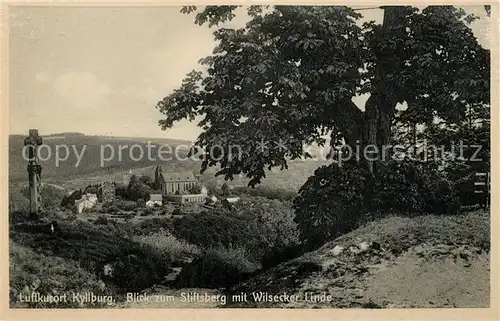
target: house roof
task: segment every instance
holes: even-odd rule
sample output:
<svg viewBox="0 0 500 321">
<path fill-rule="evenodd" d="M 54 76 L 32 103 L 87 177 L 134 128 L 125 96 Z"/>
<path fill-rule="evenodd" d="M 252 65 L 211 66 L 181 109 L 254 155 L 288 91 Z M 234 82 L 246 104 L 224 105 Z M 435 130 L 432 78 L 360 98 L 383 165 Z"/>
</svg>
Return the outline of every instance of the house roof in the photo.
<svg viewBox="0 0 500 321">
<path fill-rule="evenodd" d="M 162 194 L 150 194 L 150 200 L 153 201 L 162 201 Z"/>
<path fill-rule="evenodd" d="M 160 174 L 164 181 L 167 182 L 195 182 L 196 180 L 195 175 L 191 172 L 164 172 Z"/>
</svg>

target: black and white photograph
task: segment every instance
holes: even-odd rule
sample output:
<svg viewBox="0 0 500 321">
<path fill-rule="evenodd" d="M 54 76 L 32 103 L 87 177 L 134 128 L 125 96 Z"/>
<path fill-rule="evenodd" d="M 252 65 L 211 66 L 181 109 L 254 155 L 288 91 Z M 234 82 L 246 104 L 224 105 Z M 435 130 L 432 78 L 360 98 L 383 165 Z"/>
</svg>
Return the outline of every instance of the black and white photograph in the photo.
<svg viewBox="0 0 500 321">
<path fill-rule="evenodd" d="M 6 90 L 5 118 L 8 177 L 4 177 L 8 253 L 2 256 L 8 269 L 9 309 L 350 309 L 434 309 L 472 308 L 491 309 L 493 305 L 492 230 L 491 147 L 494 107 L 499 104 L 492 90 L 492 63 L 498 64 L 498 53 L 491 54 L 498 27 L 498 4 L 452 5 L 390 5 L 358 2 L 354 4 L 291 5 L 239 3 L 219 5 L 159 5 L 9 4 L 4 11 Z"/>
</svg>

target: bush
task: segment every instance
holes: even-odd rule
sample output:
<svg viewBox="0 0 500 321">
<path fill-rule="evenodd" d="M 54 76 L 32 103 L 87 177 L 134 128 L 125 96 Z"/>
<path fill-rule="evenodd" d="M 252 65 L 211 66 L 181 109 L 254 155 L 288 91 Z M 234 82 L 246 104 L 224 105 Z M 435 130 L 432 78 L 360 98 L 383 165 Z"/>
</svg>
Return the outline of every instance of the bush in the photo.
<svg viewBox="0 0 500 321">
<path fill-rule="evenodd" d="M 116 205 L 111 205 L 108 210 L 111 213 L 119 213 L 120 211 L 119 207 Z"/>
<path fill-rule="evenodd" d="M 355 228 L 366 212 L 364 200 L 369 174 L 365 169 L 354 164 L 345 164 L 341 167 L 333 165 L 319 167 L 313 176 L 309 178 L 299 191 L 299 195 L 294 202 L 296 213 L 294 221 L 298 224 L 302 238 L 312 248 L 318 247 L 328 239 L 332 239 Z"/>
<path fill-rule="evenodd" d="M 424 186 L 421 191 L 425 204 L 424 212 L 438 214 L 454 214 L 458 213 L 461 207 L 461 202 L 456 187 L 447 179 L 441 176 L 431 172 L 427 179 Z"/>
<path fill-rule="evenodd" d="M 61 201 L 61 206 L 69 209 L 73 208 L 74 205 L 76 200 L 80 199 L 82 197 L 83 193 L 81 190 L 79 190 L 72 192 L 71 195 L 63 197 Z"/>
<path fill-rule="evenodd" d="M 173 231 L 173 224 L 171 218 L 152 218 L 150 219 L 144 220 L 137 225 L 135 233 L 137 235 L 147 235 L 156 233 L 162 231 Z"/>
<path fill-rule="evenodd" d="M 160 231 L 152 234 L 146 235 L 137 236 L 133 238 L 136 242 L 148 245 L 152 247 L 157 251 L 161 253 L 168 253 L 172 259 L 172 261 L 178 263 L 183 261 L 187 257 L 198 256 L 201 252 L 198 247 L 183 240 L 179 240 L 172 235 L 164 231 Z"/>
<path fill-rule="evenodd" d="M 112 264 L 113 272 L 111 279 L 114 284 L 123 291 L 140 291 L 162 281 L 165 276 L 169 273 L 171 261 L 168 253 L 162 252 L 148 245 L 142 244 L 139 248 L 139 253 L 131 253 L 125 256 L 119 258 Z"/>
<path fill-rule="evenodd" d="M 325 167 L 319 168 L 300 190 L 299 195 L 294 202 L 296 213 L 295 221 L 299 224 L 302 239 L 312 248 L 318 247 L 326 241 L 332 239 L 357 227 L 370 216 L 381 216 L 391 213 L 401 213 L 414 215 L 423 214 L 456 214 L 461 206 L 459 198 L 454 185 L 432 164 L 392 160 L 385 163 L 378 163 L 378 173 L 374 179 L 368 171 L 356 164 L 344 164 L 341 169 L 335 164 Z"/>
<path fill-rule="evenodd" d="M 135 242 L 124 236 L 131 232 L 126 230 L 126 224 L 118 225 L 110 221 L 108 225 L 92 225 L 85 222 L 80 221 L 72 223 L 66 223 L 60 222 L 61 234 L 57 235 L 45 234 L 21 233 L 11 232 L 10 237 L 13 242 L 30 247 L 37 253 L 53 258 L 58 258 L 80 262 L 87 271 L 100 275 L 105 282 L 109 282 L 120 291 L 139 291 L 158 283 L 170 272 L 170 258 L 168 253 L 162 252 L 146 244 Z M 111 265 L 113 270 L 112 276 L 102 276 L 102 267 L 107 264 Z"/>
<path fill-rule="evenodd" d="M 260 264 L 265 255 L 271 255 L 275 251 L 279 251 L 289 246 L 293 246 L 299 243 L 299 237 L 297 227 L 293 220 L 293 212 L 290 205 L 276 200 L 271 200 L 261 197 L 247 199 L 243 198 L 239 206 L 240 210 L 234 213 L 215 210 L 192 214 L 187 214 L 181 218 L 174 220 L 173 232 L 175 236 L 203 248 L 227 248 L 236 247 L 245 249 L 249 260 Z"/>
<path fill-rule="evenodd" d="M 237 248 L 218 248 L 210 249 L 204 252 L 201 257 L 184 267 L 177 280 L 176 287 L 181 288 L 189 287 L 194 288 L 198 287 L 205 288 L 215 288 L 228 287 L 244 280 L 249 277 L 252 273 L 259 269 L 259 265 L 251 262 L 247 259 L 248 256 L 243 248 L 235 247 Z"/>
<path fill-rule="evenodd" d="M 284 247 L 268 251 L 262 259 L 262 269 L 268 269 L 277 265 L 283 262 L 288 261 L 297 257 L 303 254 L 306 250 L 302 244 L 297 243 L 289 245 Z"/>
<path fill-rule="evenodd" d="M 66 293 L 69 299 L 73 292 L 91 292 L 97 295 L 113 295 L 112 289 L 107 287 L 103 281 L 98 279 L 95 275 L 79 266 L 78 262 L 71 260 L 36 253 L 30 248 L 11 241 L 10 244 L 10 308 L 79 308 L 78 302 L 73 302 L 68 299 L 67 302 L 51 303 L 37 302 L 19 303 L 19 294 L 29 295 L 33 292 L 38 292 L 42 295 L 53 294 L 62 294 Z M 101 307 L 105 305 L 100 303 L 87 303 L 82 307 Z"/>
<path fill-rule="evenodd" d="M 409 163 L 397 161 L 391 161 L 384 164 L 380 164 L 379 168 L 380 172 L 375 180 L 372 184 L 371 189 L 373 194 L 368 200 L 368 209 L 377 212 L 386 212 L 411 213 L 413 212 L 418 213 L 423 211 L 425 207 L 425 201 L 420 192 L 421 189 L 425 187 L 422 181 L 422 175 L 414 165 Z"/>
<path fill-rule="evenodd" d="M 445 173 L 438 171 L 436 167 L 431 164 L 422 164 L 411 162 L 390 161 L 384 165 L 371 188 L 374 192 L 367 196 L 371 203 L 368 208 L 373 211 L 389 211 L 406 214 L 410 213 L 415 214 L 429 213 L 430 214 L 456 214 L 461 206 L 459 198 L 456 189 L 450 181 L 446 179 Z"/>
<path fill-rule="evenodd" d="M 94 223 L 97 225 L 108 225 L 108 219 L 104 216 L 99 216 L 95 221 Z"/>
<path fill-rule="evenodd" d="M 132 211 L 136 209 L 138 205 L 138 203 L 133 201 L 123 201 L 116 203 L 117 207 L 122 210 L 127 211 Z"/>
</svg>

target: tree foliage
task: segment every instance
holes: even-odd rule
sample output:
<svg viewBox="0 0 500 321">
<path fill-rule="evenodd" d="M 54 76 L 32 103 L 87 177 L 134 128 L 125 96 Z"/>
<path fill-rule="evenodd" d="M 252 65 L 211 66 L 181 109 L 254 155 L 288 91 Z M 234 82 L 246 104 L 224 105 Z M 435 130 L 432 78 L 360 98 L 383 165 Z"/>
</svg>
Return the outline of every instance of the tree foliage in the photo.
<svg viewBox="0 0 500 321">
<path fill-rule="evenodd" d="M 202 171 L 211 166 L 220 166 L 219 174 L 230 180 L 237 174 L 243 173 L 250 178 L 250 187 L 261 182 L 267 168 L 287 169 L 287 161 L 303 157 L 303 146 L 314 143 L 323 146 L 326 142 L 325 135 L 330 135 L 330 144 L 344 143 L 352 147 L 356 145 L 381 147 L 393 143 L 402 143 L 406 149 L 427 139 L 431 143 L 446 145 L 445 155 L 457 155 L 453 148 L 460 139 L 484 144 L 483 156 L 489 159 L 489 125 L 475 126 L 476 120 L 486 120 L 490 102 L 490 52 L 480 45 L 468 24 L 478 18 L 454 6 L 429 6 L 422 10 L 408 6 L 385 6 L 383 22 L 360 23 L 361 14 L 354 9 L 344 6 L 251 6 L 247 8 L 248 21 L 243 28 L 216 27 L 213 34 L 217 44 L 211 55 L 200 60 L 201 68 L 188 74 L 178 89 L 157 103 L 157 108 L 166 116 L 158 123 L 164 131 L 181 119 L 201 119 L 198 125 L 204 129 L 195 143 L 196 147 L 212 151 L 206 154 L 202 164 Z M 457 171 L 489 167 L 489 161 L 473 165 L 455 158 L 444 162 L 432 161 L 424 165 L 414 162 L 349 162 L 340 167 L 335 164 L 318 169 L 300 190 L 295 202 L 296 218 L 304 238 L 314 245 L 355 227 L 369 211 L 405 211 L 446 213 L 457 212 Z M 209 6 L 197 13 L 195 20 L 200 25 L 218 26 L 233 19 L 236 6 Z M 368 96 L 363 109 L 353 104 L 353 98 L 364 94 Z M 194 12 L 197 8 L 183 8 L 185 13 Z M 397 109 L 398 104 L 407 104 L 406 110 Z"/>
<path fill-rule="evenodd" d="M 149 199 L 149 195 L 152 191 L 151 187 L 152 183 L 150 178 L 146 176 L 138 177 L 136 175 L 132 175 L 130 179 L 129 183 L 127 187 L 127 198 L 130 200 L 136 201 L 140 199 L 147 200 Z"/>
<path fill-rule="evenodd" d="M 183 81 L 181 87 L 158 103 L 157 108 L 167 116 L 159 122 L 162 129 L 170 128 L 175 122 L 185 118 L 193 120 L 198 116 L 203 118 L 199 124 L 204 130 L 195 143 L 199 147 L 223 146 L 225 150 L 207 156 L 201 168 L 218 165 L 222 168 L 218 174 L 230 179 L 236 174 L 244 173 L 251 178 L 250 185 L 258 184 L 265 175 L 264 169 L 274 167 L 287 168 L 287 160 L 301 157 L 303 144 L 316 143 L 325 144 L 322 134 L 330 132 L 340 135 L 349 145 L 359 140 L 366 144 L 384 144 L 390 140 L 396 103 L 407 102 L 409 114 L 418 109 L 418 122 L 425 122 L 437 115 L 448 120 L 454 120 L 465 112 L 465 104 L 489 103 L 489 51 L 480 46 L 467 24 L 476 18 L 453 6 L 430 6 L 421 11 L 411 7 L 385 7 L 385 16 L 382 25 L 371 22 L 361 25 L 357 22 L 362 16 L 352 8 L 341 6 L 282 6 L 268 7 L 252 6 L 247 8 L 249 20 L 245 27 L 237 29 L 218 27 L 213 33 L 217 44 L 211 56 L 201 59 L 202 69 L 190 72 Z M 209 6 L 196 15 L 196 23 L 201 24 L 217 25 L 232 19 L 236 6 Z M 354 96 L 367 93 L 371 95 L 363 112 L 351 101 Z M 241 157 L 236 157 L 235 145 L 241 148 Z M 268 142 L 268 148 L 262 148 L 261 142 Z"/>
</svg>

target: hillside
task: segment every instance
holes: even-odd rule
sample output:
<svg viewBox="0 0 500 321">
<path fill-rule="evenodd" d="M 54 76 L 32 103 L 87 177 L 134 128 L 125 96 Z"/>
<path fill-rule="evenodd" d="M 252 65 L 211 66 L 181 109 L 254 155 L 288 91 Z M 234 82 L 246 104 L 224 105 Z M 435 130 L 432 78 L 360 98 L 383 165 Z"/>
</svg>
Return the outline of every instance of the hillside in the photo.
<svg viewBox="0 0 500 321">
<path fill-rule="evenodd" d="M 231 307 L 331 307 L 344 308 L 353 307 L 376 308 L 395 307 L 399 308 L 422 307 L 488 307 L 490 292 L 489 260 L 490 228 L 489 215 L 485 211 L 453 216 L 425 216 L 412 218 L 392 217 L 369 223 L 365 226 L 346 234 L 314 251 L 287 262 L 283 263 L 232 288 L 230 294 L 245 292 L 266 292 L 271 295 L 280 294 L 297 295 L 300 299 L 296 302 L 254 303 L 233 303 Z M 311 294 L 330 296 L 328 302 L 313 302 Z M 303 301 L 307 292 L 308 300 Z"/>
<path fill-rule="evenodd" d="M 48 158 L 40 161 L 43 168 L 42 177 L 55 182 L 71 178 L 102 175 L 113 173 L 117 171 L 124 171 L 130 168 L 142 168 L 159 162 L 157 153 L 158 147 L 152 148 L 152 160 L 148 159 L 146 144 L 150 141 L 154 145 L 167 144 L 173 148 L 181 144 L 189 145 L 188 142 L 176 140 L 153 138 L 139 138 L 89 136 L 82 134 L 62 133 L 44 137 L 44 144 L 50 147 L 51 153 L 50 159 L 47 149 L 40 151 L 42 158 Z M 26 179 L 26 161 L 22 154 L 25 136 L 17 135 L 9 135 L 9 180 L 13 182 Z M 56 164 L 55 152 L 58 145 L 65 145 L 71 150 L 67 159 Z M 189 169 L 194 162 L 186 162 L 181 163 L 175 159 L 162 162 L 165 167 L 172 167 Z M 139 156 L 139 149 L 134 150 L 131 156 L 129 148 L 133 145 L 141 146 L 145 156 L 137 161 L 133 160 Z M 111 149 L 115 150 L 115 156 L 101 165 L 101 156 L 110 157 Z M 66 155 L 65 150 L 61 146 L 60 151 L 60 158 L 64 159 Z M 128 146 L 128 148 L 123 148 L 121 158 L 118 153 L 119 146 Z M 82 156 L 79 163 L 75 151 Z"/>
<path fill-rule="evenodd" d="M 186 141 L 156 138 L 88 136 L 80 133 L 60 133 L 44 137 L 44 144 L 48 145 L 54 153 L 57 145 L 67 145 L 70 149 L 70 154 L 67 160 L 61 161 L 57 167 L 54 155 L 46 161 L 41 160 L 43 182 L 56 184 L 70 190 L 105 181 L 122 181 L 123 175 L 131 169 L 136 175 L 153 175 L 155 165 L 162 165 L 165 171 L 188 171 L 199 172 L 201 167 L 201 161 L 175 159 L 163 161 L 156 156 L 157 147 L 152 148 L 152 160 L 148 159 L 146 146 L 149 140 L 155 146 L 166 144 L 173 148 L 180 145 L 185 146 L 191 144 Z M 330 162 L 318 160 L 295 160 L 289 162 L 289 168 L 283 172 L 278 169 L 266 170 L 266 177 L 259 186 L 292 192 L 296 192 L 305 181 L 313 174 L 315 169 Z M 26 161 L 22 154 L 25 136 L 19 135 L 9 135 L 9 182 L 19 185 L 27 182 Z M 118 146 L 126 146 L 138 145 L 142 147 L 145 153 L 145 157 L 138 161 L 131 159 L 128 149 L 123 149 L 122 157 L 118 159 Z M 207 169 L 203 176 L 203 181 L 220 187 L 224 181 L 223 177 L 213 177 L 219 168 L 213 167 Z M 112 145 L 116 152 L 115 157 L 101 165 L 101 146 Z M 237 187 L 246 187 L 249 179 L 243 177 L 236 176 L 230 185 Z M 78 160 L 75 154 L 74 149 L 83 157 L 76 167 Z M 317 148 L 310 152 L 319 155 Z M 61 149 L 61 157 L 65 158 L 65 152 Z M 43 150 L 42 155 L 46 158 L 47 152 Z M 138 149 L 131 157 L 137 157 Z M 108 157 L 108 150 L 105 150 L 104 155 Z M 83 154 L 81 154 L 84 146 L 86 146 Z"/>
</svg>

